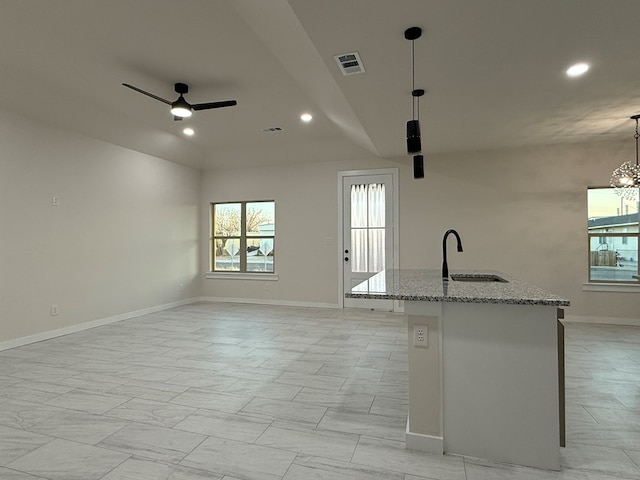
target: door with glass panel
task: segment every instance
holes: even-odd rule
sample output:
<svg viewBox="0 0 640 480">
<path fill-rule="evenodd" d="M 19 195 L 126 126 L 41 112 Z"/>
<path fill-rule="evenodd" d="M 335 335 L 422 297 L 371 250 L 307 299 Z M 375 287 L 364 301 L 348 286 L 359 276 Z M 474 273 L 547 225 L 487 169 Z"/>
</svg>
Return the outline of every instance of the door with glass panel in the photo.
<svg viewBox="0 0 640 480">
<path fill-rule="evenodd" d="M 342 261 L 343 288 L 346 293 L 357 285 L 369 279 L 377 273 L 394 267 L 394 184 L 392 174 L 381 174 L 343 176 L 342 181 L 343 234 L 341 255 Z M 369 300 L 344 298 L 344 306 L 388 310 L 393 310 L 393 300 Z"/>
</svg>

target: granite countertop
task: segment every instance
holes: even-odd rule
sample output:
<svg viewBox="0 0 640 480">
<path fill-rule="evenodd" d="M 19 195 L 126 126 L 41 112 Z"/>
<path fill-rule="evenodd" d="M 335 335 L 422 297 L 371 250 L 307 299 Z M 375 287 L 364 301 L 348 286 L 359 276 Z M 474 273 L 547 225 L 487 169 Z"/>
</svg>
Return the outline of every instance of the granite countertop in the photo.
<svg viewBox="0 0 640 480">
<path fill-rule="evenodd" d="M 517 280 L 500 272 L 490 271 L 453 271 L 452 274 L 495 275 L 504 278 L 508 282 L 484 282 L 442 281 L 440 270 L 408 269 L 382 271 L 369 279 L 353 288 L 351 292 L 344 294 L 348 298 L 389 299 L 395 300 L 428 301 L 533 305 L 569 306 L 569 300 L 565 299 L 522 281 Z"/>
</svg>

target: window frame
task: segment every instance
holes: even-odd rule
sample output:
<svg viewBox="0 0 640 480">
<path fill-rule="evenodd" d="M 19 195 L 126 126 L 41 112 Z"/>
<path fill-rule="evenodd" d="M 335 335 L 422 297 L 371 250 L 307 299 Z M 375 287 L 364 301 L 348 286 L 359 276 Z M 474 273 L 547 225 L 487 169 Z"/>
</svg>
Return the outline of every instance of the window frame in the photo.
<svg viewBox="0 0 640 480">
<path fill-rule="evenodd" d="M 618 238 L 621 240 L 621 244 L 626 245 L 629 237 L 636 238 L 636 248 L 635 252 L 636 262 L 640 257 L 640 209 L 634 214 L 638 216 L 638 232 L 614 232 L 609 228 L 604 228 L 591 233 L 589 223 L 591 219 L 589 215 L 589 191 L 594 190 L 608 189 L 613 191 L 614 187 L 604 186 L 595 186 L 593 187 L 587 187 L 587 273 L 588 283 L 584 286 L 601 284 L 612 287 L 619 286 L 636 286 L 640 287 L 640 262 L 638 262 L 638 269 L 632 277 L 636 278 L 621 280 L 614 280 L 592 278 L 592 243 L 592 239 L 597 239 L 597 245 L 608 245 L 607 239 Z M 630 215 L 628 214 L 619 214 L 619 216 Z M 616 257 L 616 267 L 618 262 Z"/>
<path fill-rule="evenodd" d="M 276 209 L 275 200 L 244 200 L 236 201 L 210 202 L 209 253 L 209 271 L 206 278 L 230 277 L 237 278 L 249 279 L 257 277 L 261 278 L 266 277 L 275 277 L 270 279 L 277 279 L 275 251 L 276 239 L 275 227 L 276 223 Z M 247 232 L 247 205 L 256 204 L 259 203 L 268 203 L 273 205 L 273 215 L 272 222 L 274 226 L 274 232 L 271 234 L 251 234 Z M 247 269 L 247 245 L 253 241 L 262 239 L 270 239 L 273 246 L 270 255 L 273 267 L 272 271 L 255 271 Z M 215 235 L 215 215 L 216 207 L 222 205 L 240 205 L 240 235 Z M 224 239 L 239 240 L 239 259 L 240 265 L 238 270 L 215 270 L 216 258 L 215 251 L 217 239 Z"/>
</svg>

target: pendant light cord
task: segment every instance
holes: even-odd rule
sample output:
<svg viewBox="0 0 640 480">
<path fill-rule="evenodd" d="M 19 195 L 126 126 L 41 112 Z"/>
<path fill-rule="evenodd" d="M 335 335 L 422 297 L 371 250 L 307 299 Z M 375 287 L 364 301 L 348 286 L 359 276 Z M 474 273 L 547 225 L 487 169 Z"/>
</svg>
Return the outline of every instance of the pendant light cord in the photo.
<svg viewBox="0 0 640 480">
<path fill-rule="evenodd" d="M 638 141 L 640 137 L 640 135 L 638 129 L 638 118 L 635 118 L 636 124 L 636 129 L 634 137 L 635 139 L 635 146 L 636 162 L 636 166 L 638 166 Z"/>
<path fill-rule="evenodd" d="M 416 117 L 416 105 L 415 96 L 414 98 L 413 93 L 415 90 L 415 40 L 412 40 L 412 117 L 415 121 Z M 418 111 L 419 113 L 419 109 L 418 107 Z"/>
</svg>

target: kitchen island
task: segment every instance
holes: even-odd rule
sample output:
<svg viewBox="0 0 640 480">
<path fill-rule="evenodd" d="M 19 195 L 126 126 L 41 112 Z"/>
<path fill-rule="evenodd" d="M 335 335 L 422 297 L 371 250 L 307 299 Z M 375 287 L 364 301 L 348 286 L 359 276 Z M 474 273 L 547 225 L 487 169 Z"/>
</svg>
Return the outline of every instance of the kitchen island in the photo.
<svg viewBox="0 0 640 480">
<path fill-rule="evenodd" d="M 458 454 L 504 462 L 556 470 L 560 469 L 560 448 L 563 431 L 563 393 L 562 328 L 558 321 L 559 308 L 570 305 L 567 300 L 498 272 L 466 272 L 456 280 L 443 281 L 439 270 L 401 270 L 382 271 L 354 288 L 346 297 L 401 300 L 408 320 L 409 404 L 406 437 L 407 448 L 437 453 Z"/>
</svg>

